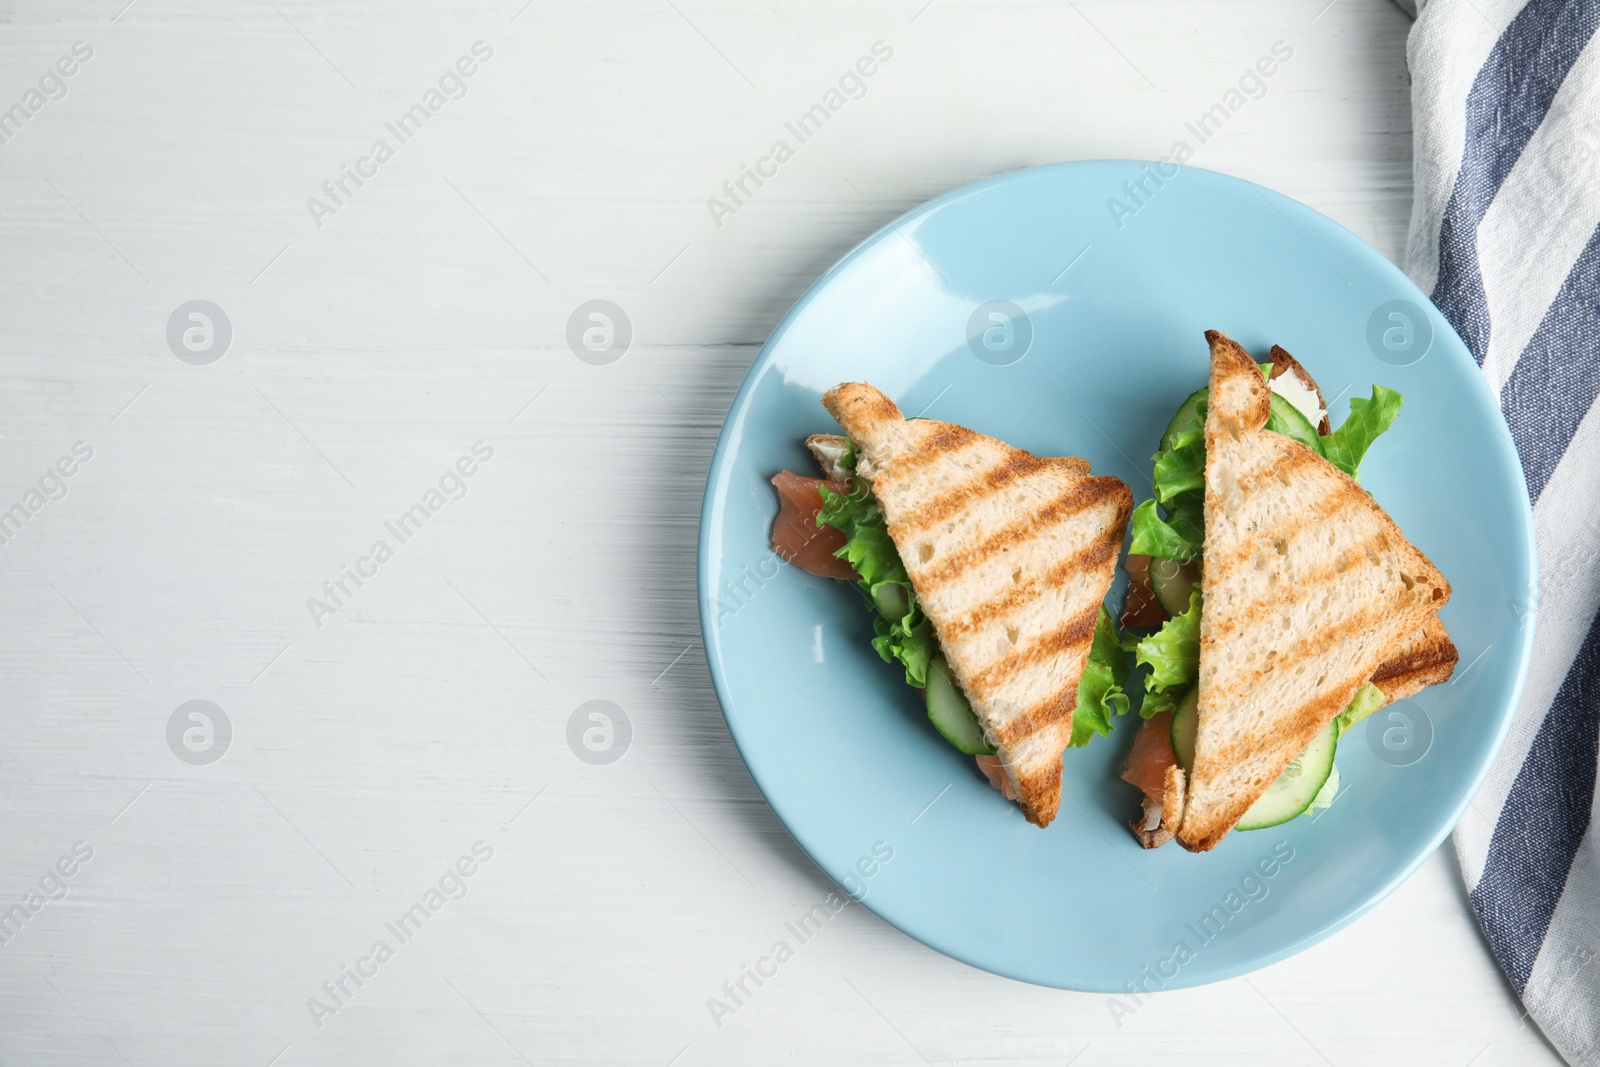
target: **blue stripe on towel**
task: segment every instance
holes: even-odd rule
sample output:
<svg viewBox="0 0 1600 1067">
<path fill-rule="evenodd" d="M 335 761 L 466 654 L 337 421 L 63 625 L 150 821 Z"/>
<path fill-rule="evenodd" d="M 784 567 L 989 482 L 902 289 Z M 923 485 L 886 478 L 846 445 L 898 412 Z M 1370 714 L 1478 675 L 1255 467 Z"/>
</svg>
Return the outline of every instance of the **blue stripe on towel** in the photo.
<svg viewBox="0 0 1600 1067">
<path fill-rule="evenodd" d="M 1502 406 L 1521 460 L 1531 499 L 1536 502 L 1600 390 L 1600 292 L 1600 228 L 1596 229 L 1557 295 L 1502 391 Z"/>
<path fill-rule="evenodd" d="M 1600 745 L 1600 619 L 1597 615 L 1522 765 L 1493 832 L 1483 873 L 1470 899 L 1492 949 L 1519 996 L 1525 988 L 1577 852 L 1589 827 Z"/>
<path fill-rule="evenodd" d="M 1439 275 L 1432 299 L 1460 335 L 1481 366 L 1487 351 L 1490 322 L 1477 256 L 1476 231 L 1505 178 L 1541 122 L 1566 75 L 1600 23 L 1600 4 L 1593 0 L 1531 0 L 1508 25 L 1481 68 L 1466 101 L 1466 135 L 1461 166 L 1441 223 Z"/>
</svg>

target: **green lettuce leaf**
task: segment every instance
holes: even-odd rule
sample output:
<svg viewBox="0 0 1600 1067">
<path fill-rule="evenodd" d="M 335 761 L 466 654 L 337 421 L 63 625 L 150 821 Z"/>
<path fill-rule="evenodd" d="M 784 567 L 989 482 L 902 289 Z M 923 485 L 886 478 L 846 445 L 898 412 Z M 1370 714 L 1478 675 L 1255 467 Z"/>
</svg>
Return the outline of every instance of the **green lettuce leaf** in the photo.
<svg viewBox="0 0 1600 1067">
<path fill-rule="evenodd" d="M 1352 398 L 1350 413 L 1339 428 L 1320 438 L 1327 459 L 1352 477 L 1356 477 L 1358 468 L 1366 452 L 1375 440 L 1390 427 L 1403 405 L 1400 393 L 1374 383 L 1370 399 Z"/>
<path fill-rule="evenodd" d="M 1197 584 L 1191 592 L 1189 609 L 1182 614 L 1169 619 L 1159 630 L 1137 642 L 1134 649 L 1137 664 L 1152 667 L 1144 682 L 1145 691 L 1140 710 L 1142 718 L 1149 718 L 1162 711 L 1174 710 L 1186 691 L 1198 678 L 1201 589 Z"/>
<path fill-rule="evenodd" d="M 1074 713 L 1071 746 L 1082 747 L 1096 736 L 1110 736 L 1112 718 L 1126 713 L 1129 707 L 1129 699 L 1124 689 L 1129 669 L 1115 626 L 1107 609 L 1102 605 L 1097 619 L 1090 651 L 1078 689 L 1078 698 Z"/>
<path fill-rule="evenodd" d="M 1157 510 L 1157 502 L 1153 499 L 1145 501 L 1136 507 L 1132 515 L 1132 540 L 1128 552 L 1178 560 L 1188 560 L 1200 555 L 1203 542 L 1203 512 L 1199 504 L 1203 496 L 1197 492 L 1193 506 L 1169 508 L 1169 520 L 1162 519 Z M 1186 505 L 1191 502 L 1186 495 L 1183 500 Z"/>
<path fill-rule="evenodd" d="M 860 577 L 855 585 L 876 609 L 874 647 L 885 661 L 901 663 L 908 685 L 926 689 L 928 667 L 938 650 L 931 623 L 920 609 L 910 580 L 888 531 L 881 511 L 865 479 L 853 475 L 849 493 L 838 493 L 823 485 L 821 490 L 824 506 L 818 517 L 818 526 L 829 525 L 843 532 L 848 540 L 836 555 L 850 563 Z M 853 468 L 853 449 L 847 454 L 845 466 Z"/>
<path fill-rule="evenodd" d="M 1202 423 L 1196 422 L 1189 428 L 1162 439 L 1162 449 L 1153 457 L 1154 469 L 1152 477 L 1155 499 L 1139 504 L 1132 517 L 1132 541 L 1129 552 L 1177 560 L 1187 560 L 1200 556 L 1203 540 L 1203 513 L 1205 462 L 1206 457 Z M 1165 518 L 1157 508 L 1158 501 Z"/>
<path fill-rule="evenodd" d="M 1203 434 L 1199 429 L 1177 435 L 1171 447 L 1156 454 L 1153 478 L 1153 486 L 1158 500 L 1165 504 L 1181 494 L 1204 489 L 1206 453 Z"/>
<path fill-rule="evenodd" d="M 1339 733 L 1341 737 L 1380 708 L 1387 699 L 1384 693 L 1376 685 L 1369 683 L 1356 693 L 1352 700 L 1337 718 L 1339 725 Z"/>
</svg>

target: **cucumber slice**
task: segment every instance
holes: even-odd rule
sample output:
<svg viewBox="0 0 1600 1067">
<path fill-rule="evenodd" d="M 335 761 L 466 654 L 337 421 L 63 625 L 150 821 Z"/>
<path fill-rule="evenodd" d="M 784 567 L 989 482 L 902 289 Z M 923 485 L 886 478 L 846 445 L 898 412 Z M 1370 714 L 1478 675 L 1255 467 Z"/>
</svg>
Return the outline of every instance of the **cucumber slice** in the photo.
<svg viewBox="0 0 1600 1067">
<path fill-rule="evenodd" d="M 1205 413 L 1205 404 L 1208 393 L 1208 388 L 1201 388 L 1187 397 L 1169 423 L 1161 439 L 1160 450 L 1165 451 L 1171 449 L 1176 438 L 1181 434 L 1189 431 L 1203 428 Z"/>
<path fill-rule="evenodd" d="M 1323 451 L 1320 438 L 1314 427 L 1292 403 L 1274 391 L 1271 395 L 1271 410 L 1266 427 L 1310 447 L 1320 455 Z M 1160 446 L 1162 452 L 1173 448 L 1178 435 L 1203 428 L 1208 390 L 1203 388 L 1191 394 L 1184 400 L 1164 431 Z"/>
<path fill-rule="evenodd" d="M 1321 440 L 1314 427 L 1298 409 L 1284 397 L 1275 392 L 1271 396 L 1271 409 L 1266 428 L 1281 434 L 1309 447 L 1319 455 L 1324 454 Z"/>
<path fill-rule="evenodd" d="M 1197 730 L 1198 683 L 1187 693 L 1174 712 L 1170 732 L 1170 739 L 1177 761 L 1187 774 L 1192 771 Z"/>
<path fill-rule="evenodd" d="M 1191 591 L 1200 579 L 1200 568 L 1198 560 L 1180 561 L 1157 557 L 1151 559 L 1149 567 L 1149 581 L 1158 601 L 1170 616 L 1182 615 L 1189 610 Z"/>
<path fill-rule="evenodd" d="M 907 588 L 895 582 L 886 582 L 878 583 L 872 590 L 874 605 L 884 618 L 891 621 L 898 621 L 906 615 L 910 607 L 910 597 Z"/>
<path fill-rule="evenodd" d="M 1318 792 L 1308 809 L 1308 812 L 1327 808 L 1331 806 L 1337 794 L 1340 780 L 1340 774 L 1335 763 L 1326 782 Z"/>
<path fill-rule="evenodd" d="M 1306 746 L 1239 821 L 1236 828 L 1240 830 L 1253 830 L 1279 825 L 1305 812 L 1316 798 L 1332 774 L 1339 731 L 1337 721 L 1333 721 Z"/>
<path fill-rule="evenodd" d="M 929 664 L 925 694 L 928 717 L 938 732 L 961 752 L 972 755 L 993 754 L 996 750 L 984 737 L 982 727 L 965 696 L 950 676 L 947 661 L 940 655 Z"/>
<path fill-rule="evenodd" d="M 1235 828 L 1242 830 L 1262 829 L 1285 822 L 1303 813 L 1316 803 L 1324 807 L 1332 803 L 1334 792 L 1338 789 L 1334 759 L 1338 737 L 1338 726 L 1335 721 L 1313 740 L 1246 813 Z M 1187 693 L 1173 715 L 1170 737 L 1176 759 L 1187 773 L 1192 772 L 1198 719 L 1198 684 Z"/>
</svg>

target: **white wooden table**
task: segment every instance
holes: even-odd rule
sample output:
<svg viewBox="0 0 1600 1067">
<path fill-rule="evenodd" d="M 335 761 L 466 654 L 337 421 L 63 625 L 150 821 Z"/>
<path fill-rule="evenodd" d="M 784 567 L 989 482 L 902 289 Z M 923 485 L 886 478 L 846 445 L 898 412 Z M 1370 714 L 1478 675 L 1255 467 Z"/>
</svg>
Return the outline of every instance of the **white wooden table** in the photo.
<svg viewBox="0 0 1600 1067">
<path fill-rule="evenodd" d="M 935 194 L 1011 168 L 1078 157 L 1160 156 L 1277 41 L 1294 55 L 1192 160 L 1295 195 L 1398 257 L 1410 204 L 1406 18 L 1383 0 L 1244 0 L 833 3 L 312 0 L 2 0 L 0 106 L 23 105 L 0 130 L 0 435 L 0 589 L 9 622 L 0 660 L 7 701 L 0 739 L 0 1061 L 6 1064 L 843 1063 L 1525 1064 L 1554 1061 L 1480 942 L 1448 847 L 1376 911 L 1322 945 L 1244 980 L 1158 996 L 1132 1018 L 1113 1019 L 1105 997 L 1028 987 L 948 961 L 852 906 L 720 1027 L 705 1003 L 830 888 L 766 808 L 729 740 L 699 647 L 692 558 L 701 488 L 721 414 L 768 331 L 817 273 L 884 220 Z M 760 164 L 775 139 L 880 40 L 893 54 L 789 160 Z M 599 298 L 625 309 L 632 345 L 609 366 L 581 362 L 565 341 L 573 309 Z M 591 699 L 623 708 L 633 730 L 625 759 L 585 764 L 566 743 L 568 716 Z M 726 215 L 706 204 L 757 164 L 775 174 Z"/>
</svg>

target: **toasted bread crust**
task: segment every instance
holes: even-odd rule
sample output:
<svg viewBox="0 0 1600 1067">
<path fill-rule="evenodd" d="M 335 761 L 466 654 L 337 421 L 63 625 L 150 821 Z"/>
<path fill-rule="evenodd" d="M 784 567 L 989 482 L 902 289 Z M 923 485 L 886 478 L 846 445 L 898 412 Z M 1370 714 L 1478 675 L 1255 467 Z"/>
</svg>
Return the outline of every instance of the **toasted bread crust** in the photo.
<svg viewBox="0 0 1600 1067">
<path fill-rule="evenodd" d="M 1030 822 L 1044 827 L 1056 816 L 1060 802 L 1061 754 L 1071 740 L 1073 710 L 1097 615 L 1110 584 L 1133 501 L 1128 487 L 1115 478 L 1091 476 L 1083 459 L 1037 457 L 960 426 L 929 420 L 906 421 L 894 402 L 868 384 L 844 383 L 824 395 L 823 403 L 858 447 L 857 472 L 869 480 L 924 612 L 931 621 L 953 676 L 966 694 Z"/>
<path fill-rule="evenodd" d="M 1209 446 L 1213 430 L 1234 439 L 1263 428 L 1271 414 L 1271 391 L 1252 358 L 1221 331 L 1207 330 L 1204 335 L 1211 348 L 1212 368 L 1208 387 L 1207 442 Z"/>
<path fill-rule="evenodd" d="M 1410 636 L 1373 674 L 1371 682 L 1384 692 L 1386 704 L 1409 698 L 1430 685 L 1441 684 L 1448 680 L 1458 662 L 1459 655 L 1443 624 L 1436 614 L 1429 617 L 1421 628 Z"/>
<path fill-rule="evenodd" d="M 1275 379 L 1286 373 L 1295 376 L 1315 394 L 1318 405 L 1323 411 L 1327 412 L 1327 402 L 1319 385 L 1306 369 L 1293 356 L 1280 346 L 1274 345 L 1270 351 L 1269 358 L 1273 368 L 1270 374 L 1270 379 Z M 1317 434 L 1325 436 L 1332 431 L 1329 415 L 1325 414 L 1316 427 Z"/>
<path fill-rule="evenodd" d="M 1212 364 L 1206 431 L 1207 456 L 1199 717 L 1194 768 L 1187 781 L 1184 814 L 1174 836 L 1189 851 L 1212 849 L 1307 743 L 1341 711 L 1387 656 L 1447 601 L 1450 586 L 1427 558 L 1406 540 L 1385 512 L 1349 477 L 1299 442 L 1263 429 L 1270 412 L 1270 390 L 1252 358 L 1224 334 L 1208 330 Z M 1320 520 L 1307 517 L 1312 505 L 1329 513 Z"/>
<path fill-rule="evenodd" d="M 1153 830 L 1145 830 L 1140 820 L 1136 819 L 1129 823 L 1130 828 L 1141 847 L 1148 850 L 1160 847 L 1173 839 L 1171 832 L 1159 826 Z"/>
</svg>

